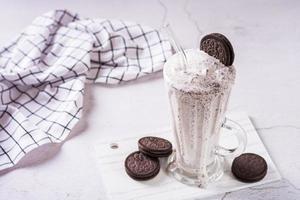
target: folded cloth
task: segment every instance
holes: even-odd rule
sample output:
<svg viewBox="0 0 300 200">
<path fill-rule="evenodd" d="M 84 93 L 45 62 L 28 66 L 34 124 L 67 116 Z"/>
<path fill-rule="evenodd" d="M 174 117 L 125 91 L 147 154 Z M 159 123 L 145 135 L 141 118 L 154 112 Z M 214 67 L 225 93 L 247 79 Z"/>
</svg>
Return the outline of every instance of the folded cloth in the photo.
<svg viewBox="0 0 300 200">
<path fill-rule="evenodd" d="M 8 45 L 0 49 L 0 170 L 13 166 L 27 153 L 33 149 L 47 143 L 57 143 L 63 141 L 69 134 L 71 130 L 81 117 L 83 104 L 84 86 L 86 82 L 94 83 L 117 84 L 126 81 L 133 80 L 162 69 L 163 64 L 168 56 L 172 55 L 171 47 L 168 41 L 162 38 L 161 34 L 156 30 L 146 26 L 121 20 L 91 19 L 80 20 L 78 15 L 65 10 L 56 10 L 47 13 L 37 18 L 15 39 Z"/>
</svg>

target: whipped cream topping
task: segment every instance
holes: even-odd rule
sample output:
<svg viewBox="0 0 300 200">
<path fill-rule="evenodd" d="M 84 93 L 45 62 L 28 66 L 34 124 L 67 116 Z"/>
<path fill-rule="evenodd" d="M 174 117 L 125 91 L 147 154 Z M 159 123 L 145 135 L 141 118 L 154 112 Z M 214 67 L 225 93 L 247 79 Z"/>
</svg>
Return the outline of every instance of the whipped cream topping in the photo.
<svg viewBox="0 0 300 200">
<path fill-rule="evenodd" d="M 205 52 L 200 50 L 194 49 L 190 49 L 185 51 L 187 59 L 187 65 L 185 66 L 182 53 L 178 53 L 169 58 L 164 67 L 164 76 L 167 83 L 176 88 L 187 92 L 204 93 L 211 93 L 220 92 L 220 90 L 227 88 L 230 83 L 232 84 L 235 78 L 235 70 L 234 66 L 226 66 L 217 59 L 209 55 Z"/>
</svg>

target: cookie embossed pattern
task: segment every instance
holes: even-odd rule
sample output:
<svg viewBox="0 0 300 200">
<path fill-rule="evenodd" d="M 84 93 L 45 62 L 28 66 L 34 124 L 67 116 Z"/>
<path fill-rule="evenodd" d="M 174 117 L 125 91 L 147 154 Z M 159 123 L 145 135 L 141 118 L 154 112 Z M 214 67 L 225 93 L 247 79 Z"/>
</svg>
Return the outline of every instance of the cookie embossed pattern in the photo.
<svg viewBox="0 0 300 200">
<path fill-rule="evenodd" d="M 138 151 L 132 153 L 127 157 L 125 161 L 125 165 L 126 173 L 132 178 L 138 180 L 146 180 L 150 179 L 154 177 L 158 174 L 160 169 L 159 160 L 156 158 L 150 157 Z"/>
<path fill-rule="evenodd" d="M 168 157 L 172 152 L 172 144 L 167 140 L 162 138 L 150 136 L 148 136 L 140 139 L 139 138 L 138 145 L 139 151 L 140 151 L 149 156 L 156 157 Z"/>
<path fill-rule="evenodd" d="M 258 181 L 262 179 L 266 176 L 268 167 L 266 162 L 264 158 L 256 154 L 250 153 L 245 153 L 234 159 L 231 170 L 234 176 L 240 180 L 244 182 L 254 182 Z"/>
<path fill-rule="evenodd" d="M 160 162 L 159 158 L 168 157 L 172 152 L 172 146 L 171 142 L 165 139 L 158 137 L 151 136 L 147 136 L 139 139 L 138 144 L 139 151 L 134 152 L 127 156 L 125 163 L 125 170 L 128 175 L 132 178 L 139 181 L 143 181 L 151 179 L 155 177 L 159 173 L 160 167 Z"/>
<path fill-rule="evenodd" d="M 234 53 L 233 48 L 229 40 L 223 35 L 219 33 L 212 33 L 203 37 L 200 43 L 200 49 L 204 51 L 210 55 L 218 59 L 226 66 L 231 66 L 233 63 L 235 54 Z"/>
</svg>

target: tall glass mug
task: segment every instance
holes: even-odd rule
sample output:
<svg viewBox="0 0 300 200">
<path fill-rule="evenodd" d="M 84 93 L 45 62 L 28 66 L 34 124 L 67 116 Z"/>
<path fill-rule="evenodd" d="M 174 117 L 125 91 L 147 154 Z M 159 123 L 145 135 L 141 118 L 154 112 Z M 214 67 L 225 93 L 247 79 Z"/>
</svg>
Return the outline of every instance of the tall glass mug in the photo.
<svg viewBox="0 0 300 200">
<path fill-rule="evenodd" d="M 196 185 L 200 187 L 204 187 L 209 183 L 217 180 L 223 175 L 224 165 L 222 161 L 226 156 L 236 156 L 244 151 L 246 143 L 246 135 L 242 128 L 234 122 L 230 120 L 225 120 L 225 114 L 231 89 L 235 79 L 235 70 L 234 66 L 225 66 L 216 59 L 202 51 L 194 49 L 184 51 L 188 62 L 183 63 L 183 53 L 178 53 L 169 58 L 164 66 L 164 78 L 168 93 L 172 116 L 172 123 L 175 142 L 175 149 L 168 161 L 168 172 L 181 182 L 191 185 Z M 237 138 L 238 142 L 238 146 L 232 149 L 228 149 L 219 145 L 220 134 L 222 129 L 226 129 L 226 134 L 234 134 Z"/>
</svg>

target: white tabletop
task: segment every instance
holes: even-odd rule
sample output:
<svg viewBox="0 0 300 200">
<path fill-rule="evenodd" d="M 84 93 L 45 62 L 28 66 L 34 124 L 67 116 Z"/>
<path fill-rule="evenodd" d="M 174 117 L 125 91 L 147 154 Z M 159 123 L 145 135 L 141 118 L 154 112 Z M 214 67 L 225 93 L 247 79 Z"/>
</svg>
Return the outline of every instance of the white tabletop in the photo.
<svg viewBox="0 0 300 200">
<path fill-rule="evenodd" d="M 185 1 L 163 0 L 159 1 L 133 0 L 124 1 L 118 0 L 105 1 L 97 0 L 35 1 L 31 0 L 23 1 L 8 1 L 0 0 L 1 9 L 0 16 L 0 46 L 19 32 L 37 16 L 49 10 L 57 8 L 65 8 L 80 13 L 82 17 L 117 18 L 145 23 L 159 29 L 164 22 L 169 22 L 173 28 L 184 48 L 198 48 L 200 39 L 204 34 L 212 32 L 220 32 L 226 35 L 232 41 L 236 54 L 235 65 L 237 69 L 237 78 L 229 106 L 230 111 L 243 110 L 249 114 L 268 150 L 283 176 L 283 181 L 218 196 L 211 199 L 300 199 L 300 102 L 300 63 L 299 59 L 300 51 L 300 2 L 283 0 L 263 1 L 258 0 L 245 2 L 239 1 Z M 27 155 L 17 166 L 15 170 L 7 170 L 0 172 L 0 199 L 20 200 L 61 199 L 79 199 L 100 200 L 104 199 L 101 180 L 93 159 L 93 147 L 98 139 L 114 136 L 121 136 L 124 132 L 141 133 L 162 127 L 169 126 L 169 109 L 161 72 L 143 79 L 120 86 L 110 87 L 100 85 L 88 86 L 86 91 L 85 104 L 85 113 L 80 123 L 73 132 L 72 137 L 63 144 L 47 145 Z"/>
</svg>

